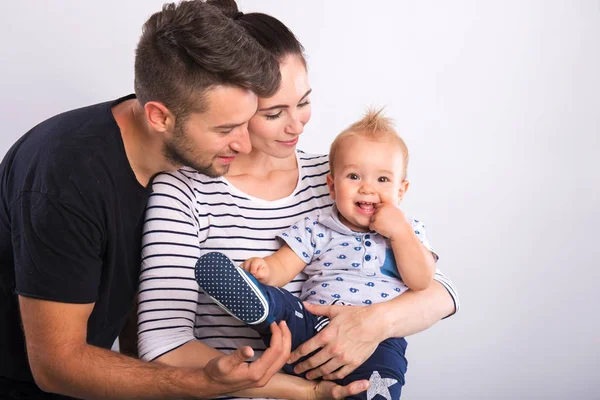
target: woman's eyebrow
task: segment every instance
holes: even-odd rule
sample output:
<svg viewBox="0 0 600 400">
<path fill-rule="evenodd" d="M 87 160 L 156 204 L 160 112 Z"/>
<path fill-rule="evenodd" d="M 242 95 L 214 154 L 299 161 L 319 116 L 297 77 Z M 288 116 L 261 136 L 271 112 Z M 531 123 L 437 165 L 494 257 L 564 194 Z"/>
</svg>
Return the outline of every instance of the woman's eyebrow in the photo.
<svg viewBox="0 0 600 400">
<path fill-rule="evenodd" d="M 312 91 L 312 89 L 309 89 L 302 97 L 299 102 L 303 101 Z"/>
<path fill-rule="evenodd" d="M 290 106 L 283 104 L 279 104 L 281 105 L 276 105 L 265 108 L 258 109 L 258 111 L 268 111 L 280 108 L 287 108 Z M 312 91 L 312 89 L 309 89 L 302 97 L 299 101 L 300 102 L 302 102 Z"/>
</svg>

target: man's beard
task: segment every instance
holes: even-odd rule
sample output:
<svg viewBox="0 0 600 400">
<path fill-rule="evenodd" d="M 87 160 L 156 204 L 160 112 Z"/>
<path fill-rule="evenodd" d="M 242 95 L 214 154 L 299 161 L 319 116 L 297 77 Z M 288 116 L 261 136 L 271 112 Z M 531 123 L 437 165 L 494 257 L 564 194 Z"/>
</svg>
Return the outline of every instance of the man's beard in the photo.
<svg viewBox="0 0 600 400">
<path fill-rule="evenodd" d="M 171 142 L 165 143 L 163 151 L 164 155 L 168 161 L 174 165 L 191 167 L 200 173 L 213 178 L 219 177 L 225 174 L 229 169 L 229 165 L 224 165 L 223 171 L 217 171 L 213 165 L 214 156 L 210 161 L 203 163 L 190 157 L 189 155 L 193 154 L 195 145 L 187 136 L 182 127 L 176 124 L 173 140 Z"/>
</svg>

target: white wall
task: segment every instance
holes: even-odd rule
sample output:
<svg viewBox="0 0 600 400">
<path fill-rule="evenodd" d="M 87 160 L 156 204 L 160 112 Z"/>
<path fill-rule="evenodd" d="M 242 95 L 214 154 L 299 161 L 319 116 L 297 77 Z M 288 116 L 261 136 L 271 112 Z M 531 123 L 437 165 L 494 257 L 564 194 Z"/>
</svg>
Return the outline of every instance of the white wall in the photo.
<svg viewBox="0 0 600 400">
<path fill-rule="evenodd" d="M 412 183 L 405 209 L 427 221 L 431 240 L 441 256 L 440 265 L 461 290 L 462 313 L 409 340 L 409 369 L 404 397 L 410 399 L 600 399 L 600 380 L 596 376 L 600 366 L 599 311 L 599 236 L 600 126 L 600 3 L 596 0 L 419 1 L 319 1 L 243 0 L 243 11 L 260 10 L 276 15 L 291 27 L 306 47 L 313 89 L 313 118 L 300 143 L 305 150 L 324 152 L 337 131 L 356 119 L 367 105 L 387 105 L 387 115 L 395 118 L 411 150 L 410 176 Z M 0 119 L 2 126 L 0 153 L 34 124 L 60 111 L 121 96 L 132 91 L 133 52 L 143 21 L 162 4 L 162 0 L 106 0 L 100 3 L 75 0 L 8 1 L 0 15 Z"/>
</svg>

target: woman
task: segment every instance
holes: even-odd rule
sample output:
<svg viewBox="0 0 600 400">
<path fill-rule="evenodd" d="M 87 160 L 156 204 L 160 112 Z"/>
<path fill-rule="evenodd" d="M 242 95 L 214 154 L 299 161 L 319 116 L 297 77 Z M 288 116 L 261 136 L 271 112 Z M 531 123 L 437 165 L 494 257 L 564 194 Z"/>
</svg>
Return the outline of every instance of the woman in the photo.
<svg viewBox="0 0 600 400">
<path fill-rule="evenodd" d="M 234 1 L 209 1 L 231 17 L 280 60 L 282 81 L 279 91 L 272 97 L 259 99 L 257 112 L 248 125 L 252 146 L 250 154 L 238 154 L 224 177 L 211 178 L 186 168 L 176 173 L 162 174 L 155 178 L 147 212 L 143 246 L 139 301 L 139 345 L 141 358 L 173 365 L 199 367 L 215 356 L 245 345 L 251 346 L 259 356 L 264 347 L 257 334 L 219 309 L 199 289 L 194 277 L 194 265 L 200 255 L 210 251 L 222 251 L 237 262 L 256 256 L 267 256 L 279 247 L 274 235 L 303 216 L 318 214 L 332 205 L 326 183 L 328 168 L 327 156 L 305 154 L 296 150 L 298 139 L 311 115 L 310 90 L 302 46 L 288 29 L 275 18 L 260 13 L 240 14 Z M 331 317 L 330 325 L 292 354 L 293 361 L 322 347 L 318 353 L 297 366 L 297 372 L 314 368 L 306 377 L 312 379 L 322 376 L 326 379 L 341 379 L 369 357 L 380 342 L 389 337 L 403 337 L 419 332 L 455 311 L 454 292 L 450 283 L 438 273 L 438 282 L 424 292 L 404 294 L 389 302 L 366 307 L 312 306 L 309 311 Z M 245 391 L 235 395 L 257 397 L 343 397 L 359 391 L 363 382 L 343 388 L 324 381 L 318 384 L 278 373 L 264 388 Z M 298 294 L 303 279 L 300 275 L 285 288 Z"/>
</svg>

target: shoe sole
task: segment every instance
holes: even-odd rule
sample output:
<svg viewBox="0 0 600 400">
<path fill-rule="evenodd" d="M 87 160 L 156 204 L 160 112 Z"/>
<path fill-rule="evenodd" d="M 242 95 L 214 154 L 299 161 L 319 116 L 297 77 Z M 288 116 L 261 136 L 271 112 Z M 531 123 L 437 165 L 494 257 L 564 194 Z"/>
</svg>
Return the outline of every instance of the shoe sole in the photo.
<svg viewBox="0 0 600 400">
<path fill-rule="evenodd" d="M 255 282 L 255 278 L 249 275 L 242 269 L 234 265 L 228 257 L 218 252 L 210 252 L 200 257 L 195 266 L 195 279 L 202 290 L 219 306 L 235 318 L 247 324 L 255 325 L 265 321 L 268 315 L 268 303 L 264 295 Z"/>
</svg>

